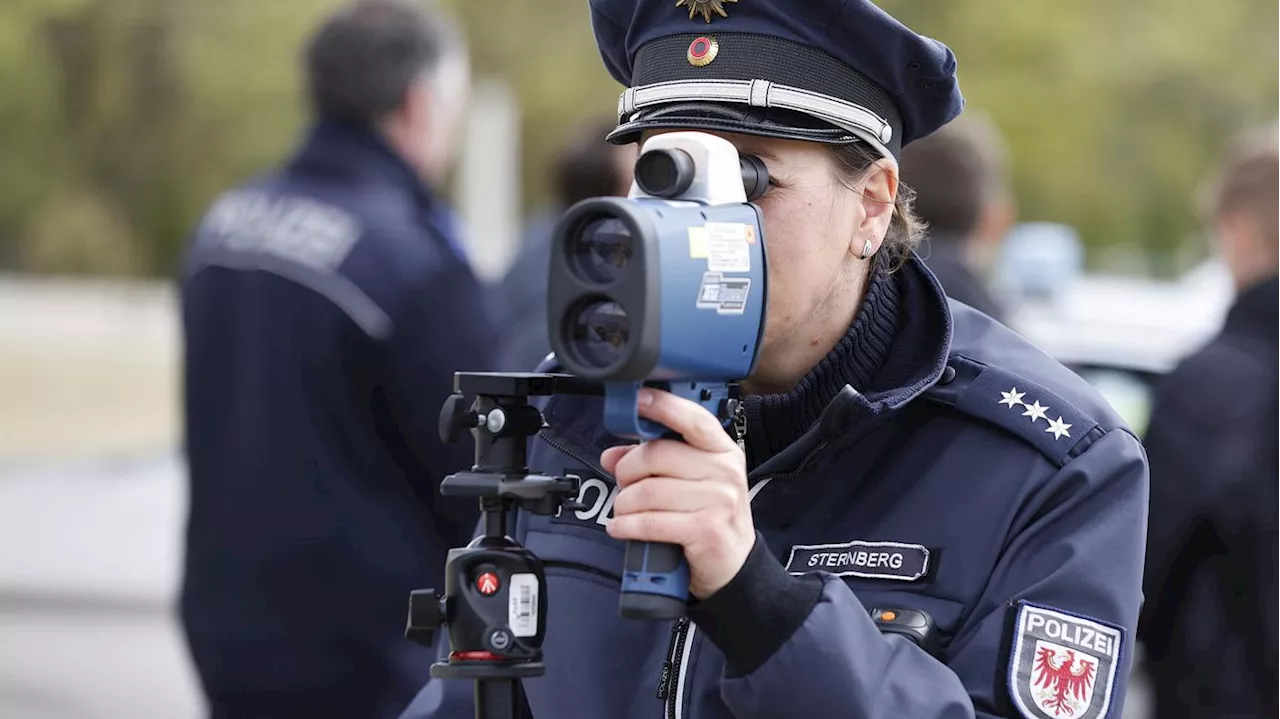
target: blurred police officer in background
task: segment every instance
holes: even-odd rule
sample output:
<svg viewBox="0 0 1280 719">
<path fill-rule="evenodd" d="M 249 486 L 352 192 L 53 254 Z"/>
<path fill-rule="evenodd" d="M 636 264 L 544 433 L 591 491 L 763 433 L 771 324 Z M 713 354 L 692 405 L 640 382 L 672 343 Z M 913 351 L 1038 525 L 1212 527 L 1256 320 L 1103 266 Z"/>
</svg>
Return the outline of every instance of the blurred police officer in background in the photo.
<svg viewBox="0 0 1280 719">
<path fill-rule="evenodd" d="M 1220 333 L 1173 371 L 1158 389 L 1146 442 L 1151 464 L 1151 510 L 1145 587 L 1146 599 L 1140 629 L 1153 682 L 1159 719 L 1276 717 L 1277 701 L 1277 485 L 1280 478 L 1278 405 L 1278 264 L 1280 257 L 1277 127 L 1243 140 L 1207 187 L 1205 212 L 1221 257 L 1234 280 L 1238 292 Z"/>
<path fill-rule="evenodd" d="M 570 206 L 590 197 L 627 195 L 631 184 L 636 153 L 633 147 L 612 145 L 604 140 L 615 124 L 612 120 L 591 119 L 574 128 L 553 164 L 550 178 L 555 202 L 543 214 L 534 217 L 526 233 L 521 250 L 499 285 L 500 326 L 502 330 L 503 352 L 498 364 L 503 371 L 532 371 L 550 352 L 547 330 L 547 290 L 552 234 L 561 214 Z"/>
<path fill-rule="evenodd" d="M 919 228 L 898 179 L 901 149 L 952 121 L 963 109 L 954 56 L 945 45 L 910 31 L 869 1 L 591 0 L 598 47 L 611 74 L 626 87 L 612 142 L 643 142 L 651 133 L 679 129 L 715 133 L 766 164 L 771 188 L 759 199 L 768 254 L 767 315 L 756 369 L 742 386 L 747 396 L 729 432 L 704 407 L 665 392 L 641 391 L 639 413 L 684 437 L 629 445 L 603 431 L 601 397 L 554 396 L 543 409 L 548 426 L 530 452 L 529 467 L 582 476 L 585 508 L 550 518 L 522 513 L 514 537 L 547 562 L 545 675 L 522 683 L 533 716 L 559 719 L 681 717 L 692 719 L 1065 717 L 1091 719 L 1117 715 L 1124 702 L 1139 609 L 1147 504 L 1147 466 L 1140 442 L 1107 403 L 1083 380 L 986 315 L 948 298 L 913 250 Z M 619 575 L 624 565 L 624 539 L 681 544 L 690 572 L 688 615 L 672 623 L 619 619 Z M 406 713 L 408 717 L 468 717 L 474 689 L 464 680 L 431 680 Z M 936 626 L 919 642 L 880 627 L 925 616 Z"/>
<path fill-rule="evenodd" d="M 451 234 L 447 209 L 435 190 L 446 174 L 470 84 L 466 50 L 457 29 L 442 16 L 406 1 L 357 0 L 330 15 L 304 51 L 307 88 L 315 121 L 298 150 L 281 168 L 221 196 L 201 222 L 187 255 L 182 282 L 185 340 L 185 412 L 191 490 L 181 617 L 214 717 L 385 717 L 399 713 L 427 674 L 430 659 L 402 638 L 408 591 L 442 581 L 446 549 L 468 541 L 478 515 L 474 500 L 441 499 L 438 481 L 472 462 L 470 446 L 441 444 L 436 423 L 456 369 L 483 370 L 492 366 L 494 328 L 482 310 L 481 291 Z"/>
<path fill-rule="evenodd" d="M 1007 154 L 1003 140 L 994 124 L 986 117 L 967 107 L 964 116 L 903 149 L 901 182 L 915 191 L 914 208 L 918 217 L 926 224 L 926 240 L 919 251 L 926 264 L 941 283 L 947 295 L 1004 322 L 1005 309 L 992 290 L 988 276 L 1000 245 L 1014 223 L 1014 203 L 1008 183 Z"/>
</svg>

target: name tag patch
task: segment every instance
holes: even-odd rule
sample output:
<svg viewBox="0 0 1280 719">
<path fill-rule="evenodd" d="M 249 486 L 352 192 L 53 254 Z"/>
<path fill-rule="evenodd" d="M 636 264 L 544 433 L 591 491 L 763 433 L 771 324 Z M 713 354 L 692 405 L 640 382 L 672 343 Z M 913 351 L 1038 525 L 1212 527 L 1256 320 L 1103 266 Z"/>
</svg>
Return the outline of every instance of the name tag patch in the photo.
<svg viewBox="0 0 1280 719">
<path fill-rule="evenodd" d="M 816 545 L 794 545 L 786 565 L 788 572 L 797 575 L 810 572 L 823 571 L 839 576 L 894 580 L 910 582 L 918 580 L 926 575 L 929 569 L 930 551 L 922 545 L 893 542 L 872 542 L 856 540 L 845 543 Z"/>
</svg>

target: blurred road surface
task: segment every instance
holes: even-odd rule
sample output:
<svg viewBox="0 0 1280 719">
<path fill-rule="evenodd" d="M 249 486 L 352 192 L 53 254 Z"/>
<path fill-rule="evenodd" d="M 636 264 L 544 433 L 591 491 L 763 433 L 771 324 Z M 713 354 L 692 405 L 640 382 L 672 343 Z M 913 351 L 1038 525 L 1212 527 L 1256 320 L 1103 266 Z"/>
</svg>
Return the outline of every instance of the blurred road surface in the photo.
<svg viewBox="0 0 1280 719">
<path fill-rule="evenodd" d="M 10 466 L 0 469 L 0 717 L 31 719 L 194 719 L 202 714 L 202 698 L 171 609 L 179 576 L 182 521 L 186 515 L 184 489 L 176 457 L 167 456 L 145 461 L 76 463 L 44 469 Z"/>
</svg>

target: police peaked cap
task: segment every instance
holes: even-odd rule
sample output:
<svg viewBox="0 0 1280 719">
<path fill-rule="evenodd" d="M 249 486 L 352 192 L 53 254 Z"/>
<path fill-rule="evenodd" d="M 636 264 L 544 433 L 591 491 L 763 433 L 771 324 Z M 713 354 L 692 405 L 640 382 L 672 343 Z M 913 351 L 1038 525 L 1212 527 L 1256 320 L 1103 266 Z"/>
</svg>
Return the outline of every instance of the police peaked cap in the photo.
<svg viewBox="0 0 1280 719">
<path fill-rule="evenodd" d="M 627 88 L 618 101 L 619 125 L 607 138 L 618 145 L 638 141 L 641 132 L 653 129 L 684 129 L 731 132 L 835 144 L 865 141 L 883 155 L 899 159 L 902 146 L 933 132 L 960 114 L 964 104 L 957 81 L 955 55 L 943 43 L 917 34 L 867 0 L 590 0 L 592 24 L 603 61 L 613 77 Z"/>
</svg>

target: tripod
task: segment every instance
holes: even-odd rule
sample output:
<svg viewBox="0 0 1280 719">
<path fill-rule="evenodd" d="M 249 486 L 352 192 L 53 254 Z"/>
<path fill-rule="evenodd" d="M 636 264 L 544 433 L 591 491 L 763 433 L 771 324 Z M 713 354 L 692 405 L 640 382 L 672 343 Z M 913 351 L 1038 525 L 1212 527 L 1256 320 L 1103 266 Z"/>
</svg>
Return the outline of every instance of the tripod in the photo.
<svg viewBox="0 0 1280 719">
<path fill-rule="evenodd" d="M 434 663 L 430 672 L 434 679 L 474 679 L 476 719 L 519 719 L 524 701 L 519 679 L 543 675 L 541 647 L 545 637 L 546 609 L 545 575 L 539 558 L 507 536 L 508 522 L 518 508 L 540 515 L 553 515 L 562 508 L 577 509 L 578 479 L 530 475 L 526 462 L 528 440 L 544 426 L 540 410 L 528 404 L 528 398 L 556 394 L 600 395 L 603 389 L 569 375 L 533 374 L 456 373 L 454 392 L 442 408 L 439 429 L 442 440 L 454 444 L 466 429 L 475 437 L 475 464 L 471 469 L 448 476 L 440 486 L 443 495 L 479 497 L 484 533 L 466 547 L 449 550 L 443 598 L 432 589 L 412 591 L 406 636 L 421 645 L 432 646 L 437 629 L 448 626 L 450 653 L 448 660 Z M 477 397 L 469 409 L 465 403 L 468 394 Z"/>
</svg>

